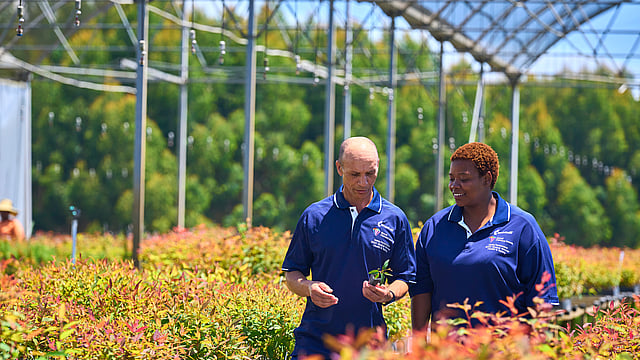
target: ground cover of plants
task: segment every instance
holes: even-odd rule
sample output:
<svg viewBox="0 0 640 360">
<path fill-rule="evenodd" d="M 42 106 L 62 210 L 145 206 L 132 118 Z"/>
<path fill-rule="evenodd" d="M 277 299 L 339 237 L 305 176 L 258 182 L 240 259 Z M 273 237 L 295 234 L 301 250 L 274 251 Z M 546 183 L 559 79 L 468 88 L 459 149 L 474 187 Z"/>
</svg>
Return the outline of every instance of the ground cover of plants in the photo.
<svg viewBox="0 0 640 360">
<path fill-rule="evenodd" d="M 290 239 L 289 232 L 279 233 L 267 228 L 240 225 L 236 227 L 201 227 L 151 236 L 143 241 L 140 251 L 140 269 L 136 269 L 128 258 L 132 240 L 123 236 L 78 234 L 77 261 L 71 262 L 71 236 L 56 234 L 37 234 L 28 243 L 17 244 L 0 240 L 0 358 L 45 359 L 284 359 L 293 347 L 293 329 L 298 325 L 305 301 L 291 294 L 282 281 L 280 265 Z M 467 310 L 469 318 L 436 325 L 425 342 L 426 334 L 409 339 L 410 318 L 409 298 L 386 307 L 385 315 L 389 328 L 389 340 L 380 339 L 370 333 L 349 334 L 328 340 L 343 359 L 514 359 L 640 359 L 640 299 L 636 296 L 620 303 L 608 303 L 597 309 L 588 322 L 576 325 L 557 323 L 555 310 L 540 306 L 527 317 L 497 316 L 473 311 L 475 304 L 451 304 Z M 557 273 L 558 291 L 561 298 L 584 296 L 617 286 L 624 289 L 640 283 L 640 250 L 612 248 L 583 248 L 565 245 L 558 234 L 550 239 Z M 465 326 L 472 316 L 485 322 L 488 326 L 473 328 Z M 514 299 L 504 299 L 507 306 Z"/>
</svg>

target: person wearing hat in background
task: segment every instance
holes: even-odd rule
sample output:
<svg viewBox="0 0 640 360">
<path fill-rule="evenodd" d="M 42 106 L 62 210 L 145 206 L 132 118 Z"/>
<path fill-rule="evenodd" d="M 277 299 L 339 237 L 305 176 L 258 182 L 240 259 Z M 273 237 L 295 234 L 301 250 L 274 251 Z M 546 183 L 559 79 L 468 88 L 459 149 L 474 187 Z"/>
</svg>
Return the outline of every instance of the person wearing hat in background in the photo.
<svg viewBox="0 0 640 360">
<path fill-rule="evenodd" d="M 25 239 L 25 232 L 23 227 L 19 220 L 15 218 L 18 212 L 14 207 L 10 199 L 3 199 L 0 203 L 0 239 L 12 239 L 20 241 Z M 14 218 L 10 218 L 11 214 Z"/>
</svg>

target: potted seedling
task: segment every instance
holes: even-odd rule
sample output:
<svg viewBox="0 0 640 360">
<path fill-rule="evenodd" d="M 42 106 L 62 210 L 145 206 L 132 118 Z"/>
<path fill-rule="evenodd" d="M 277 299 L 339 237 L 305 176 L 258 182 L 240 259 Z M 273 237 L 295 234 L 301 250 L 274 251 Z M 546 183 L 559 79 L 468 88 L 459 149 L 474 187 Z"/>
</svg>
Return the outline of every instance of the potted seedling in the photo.
<svg viewBox="0 0 640 360">
<path fill-rule="evenodd" d="M 391 276 L 392 270 L 389 266 L 389 258 L 383 264 L 381 268 L 371 270 L 368 274 L 369 274 L 369 278 L 368 282 L 372 285 L 376 286 L 377 285 L 385 284 L 387 279 L 387 278 Z"/>
</svg>

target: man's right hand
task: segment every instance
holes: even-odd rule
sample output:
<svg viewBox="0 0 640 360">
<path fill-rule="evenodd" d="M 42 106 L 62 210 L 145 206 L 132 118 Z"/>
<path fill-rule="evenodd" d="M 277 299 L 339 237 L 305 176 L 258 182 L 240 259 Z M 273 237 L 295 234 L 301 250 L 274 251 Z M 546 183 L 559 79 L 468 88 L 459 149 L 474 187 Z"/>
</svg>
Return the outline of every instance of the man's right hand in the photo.
<svg viewBox="0 0 640 360">
<path fill-rule="evenodd" d="M 294 270 L 285 273 L 286 284 L 289 289 L 296 294 L 302 297 L 310 297 L 312 302 L 317 306 L 321 308 L 325 308 L 334 305 L 338 302 L 338 298 L 332 294 L 333 290 L 330 286 L 323 282 L 319 281 L 308 280 L 301 271 Z"/>
<path fill-rule="evenodd" d="M 332 294 L 333 290 L 330 286 L 323 282 L 315 281 L 310 281 L 308 286 L 309 292 L 309 296 L 314 304 L 321 308 L 325 308 L 329 307 L 338 303 L 338 298 Z"/>
</svg>

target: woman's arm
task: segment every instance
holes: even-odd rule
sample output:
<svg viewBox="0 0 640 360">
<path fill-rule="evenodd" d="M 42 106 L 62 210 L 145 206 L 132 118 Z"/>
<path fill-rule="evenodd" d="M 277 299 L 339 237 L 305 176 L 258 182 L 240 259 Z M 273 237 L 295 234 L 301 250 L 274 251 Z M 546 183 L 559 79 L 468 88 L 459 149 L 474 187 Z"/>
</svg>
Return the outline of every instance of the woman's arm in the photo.
<svg viewBox="0 0 640 360">
<path fill-rule="evenodd" d="M 432 294 L 430 293 L 424 293 L 413 296 L 411 299 L 411 311 L 412 329 L 415 331 L 425 331 L 427 326 L 428 325 L 432 310 L 431 302 Z"/>
</svg>

